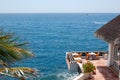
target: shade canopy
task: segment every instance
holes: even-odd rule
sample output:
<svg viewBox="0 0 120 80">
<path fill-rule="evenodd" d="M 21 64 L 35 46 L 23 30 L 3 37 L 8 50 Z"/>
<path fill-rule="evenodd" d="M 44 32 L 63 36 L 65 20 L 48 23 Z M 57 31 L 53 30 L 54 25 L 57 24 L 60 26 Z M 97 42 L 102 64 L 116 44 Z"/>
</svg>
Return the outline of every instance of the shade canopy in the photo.
<svg viewBox="0 0 120 80">
<path fill-rule="evenodd" d="M 118 16 L 106 24 L 104 25 L 99 29 L 95 32 L 95 36 L 109 43 L 111 43 L 115 41 L 116 39 L 120 38 L 120 15 L 118 15 Z"/>
</svg>

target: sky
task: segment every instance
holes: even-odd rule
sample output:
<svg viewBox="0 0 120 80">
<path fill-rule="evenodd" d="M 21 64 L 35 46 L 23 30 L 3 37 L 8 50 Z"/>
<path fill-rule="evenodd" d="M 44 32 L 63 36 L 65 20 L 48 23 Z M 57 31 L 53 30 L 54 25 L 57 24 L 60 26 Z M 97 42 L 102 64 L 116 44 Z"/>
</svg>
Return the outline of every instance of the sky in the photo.
<svg viewBox="0 0 120 80">
<path fill-rule="evenodd" d="M 120 0 L 0 0 L 0 13 L 120 13 Z"/>
</svg>

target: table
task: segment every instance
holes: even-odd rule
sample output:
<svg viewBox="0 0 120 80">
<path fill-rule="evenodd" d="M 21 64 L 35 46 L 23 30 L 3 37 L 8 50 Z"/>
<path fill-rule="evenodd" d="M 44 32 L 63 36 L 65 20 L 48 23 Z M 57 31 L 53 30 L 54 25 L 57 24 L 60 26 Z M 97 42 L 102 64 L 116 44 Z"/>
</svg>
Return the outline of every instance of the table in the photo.
<svg viewBox="0 0 120 80">
<path fill-rule="evenodd" d="M 74 58 L 79 57 L 79 54 L 77 53 L 72 53 L 72 55 Z"/>
<path fill-rule="evenodd" d="M 80 63 L 82 63 L 82 60 L 79 56 L 78 58 L 74 58 L 74 60 Z"/>
<path fill-rule="evenodd" d="M 96 54 L 94 52 L 90 52 L 92 53 L 89 53 L 89 58 L 87 58 L 91 60 L 96 59 Z"/>
</svg>

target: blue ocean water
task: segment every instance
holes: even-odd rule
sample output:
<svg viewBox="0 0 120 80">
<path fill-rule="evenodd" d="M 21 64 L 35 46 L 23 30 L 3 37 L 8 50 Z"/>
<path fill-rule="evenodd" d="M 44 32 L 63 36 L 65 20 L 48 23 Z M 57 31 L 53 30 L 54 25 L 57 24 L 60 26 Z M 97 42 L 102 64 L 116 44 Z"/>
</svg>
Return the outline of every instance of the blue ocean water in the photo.
<svg viewBox="0 0 120 80">
<path fill-rule="evenodd" d="M 87 14 L 75 14 L 70 13 L 62 14 L 55 14 L 53 13 L 49 14 L 45 13 L 47 14 L 0 14 L 0 27 L 4 28 L 4 30 L 14 32 L 16 35 L 21 37 L 22 38 L 21 41 L 27 41 L 31 44 L 29 44 L 30 48 L 34 53 L 36 56 L 32 58 L 24 60 L 13 65 L 14 66 L 22 66 L 34 68 L 39 70 L 40 74 L 40 78 L 39 76 L 36 80 L 72 80 L 70 79 L 74 76 L 70 74 L 69 74 L 67 70 L 67 67 L 65 59 L 65 55 L 67 51 L 107 51 L 107 44 L 103 41 L 98 39 L 94 36 L 94 32 L 98 29 L 103 25 L 113 18 L 119 14 L 94 14 L 95 13 Z"/>
</svg>

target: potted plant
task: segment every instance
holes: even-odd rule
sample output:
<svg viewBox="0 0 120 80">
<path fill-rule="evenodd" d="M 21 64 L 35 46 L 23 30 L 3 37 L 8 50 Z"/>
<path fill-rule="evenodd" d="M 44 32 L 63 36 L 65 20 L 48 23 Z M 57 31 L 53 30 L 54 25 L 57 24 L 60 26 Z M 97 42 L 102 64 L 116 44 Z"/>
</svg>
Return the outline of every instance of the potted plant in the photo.
<svg viewBox="0 0 120 80">
<path fill-rule="evenodd" d="M 83 72 L 86 74 L 86 78 L 92 78 L 92 74 L 96 69 L 92 62 L 88 61 L 84 64 L 83 65 Z"/>
</svg>

